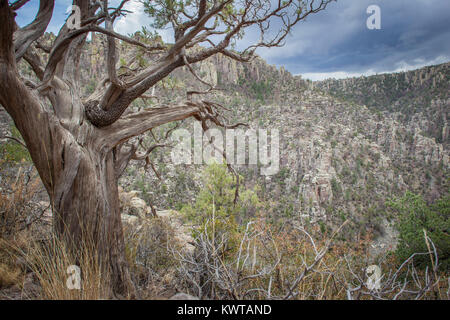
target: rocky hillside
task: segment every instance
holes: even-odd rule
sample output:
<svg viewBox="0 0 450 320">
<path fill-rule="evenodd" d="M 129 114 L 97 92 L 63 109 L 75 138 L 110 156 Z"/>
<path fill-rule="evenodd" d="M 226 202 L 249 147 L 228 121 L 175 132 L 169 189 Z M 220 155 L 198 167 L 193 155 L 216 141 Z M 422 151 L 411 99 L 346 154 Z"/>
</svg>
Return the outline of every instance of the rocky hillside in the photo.
<svg viewBox="0 0 450 320">
<path fill-rule="evenodd" d="M 386 245 L 393 235 L 385 205 L 386 200 L 410 190 L 423 195 L 430 201 L 449 192 L 449 152 L 448 148 L 449 90 L 450 81 L 449 64 L 430 67 L 410 72 L 340 80 L 329 80 L 312 84 L 292 75 L 284 69 L 269 65 L 260 57 L 247 64 L 239 63 L 224 56 L 218 55 L 193 66 L 200 77 L 222 89 L 208 96 L 231 110 L 227 114 L 229 121 L 245 121 L 253 128 L 279 129 L 280 133 L 280 171 L 272 176 L 261 176 L 257 166 L 242 166 L 238 168 L 247 187 L 255 187 L 260 198 L 264 201 L 266 214 L 276 219 L 291 218 L 333 226 L 348 218 L 353 221 L 348 236 L 374 231 Z M 153 204 L 159 210 L 177 209 L 194 200 L 201 183 L 199 179 L 203 166 L 174 166 L 170 159 L 170 150 L 162 149 L 151 155 L 157 173 L 133 162 L 120 182 L 125 191 L 138 191 L 142 199 Z M 104 39 L 97 35 L 87 46 L 80 67 L 86 97 L 92 92 L 96 83 L 104 76 Z M 181 68 L 160 83 L 150 93 L 160 96 L 160 103 L 184 99 L 186 90 L 203 88 L 185 68 Z M 123 58 L 117 63 L 132 69 L 145 66 L 148 60 L 144 53 L 127 45 L 120 45 Z M 150 107 L 158 102 L 137 100 L 134 104 L 135 108 Z M 192 131 L 193 121 L 185 121 L 182 126 Z M 23 63 L 23 75 L 30 76 L 29 68 Z M 47 35 L 46 41 L 51 41 L 51 36 Z"/>
<path fill-rule="evenodd" d="M 314 86 L 338 98 L 364 105 L 375 112 L 381 113 L 386 112 L 408 127 L 417 127 L 427 136 L 435 138 L 437 142 L 442 143 L 448 146 L 450 142 L 449 136 L 450 130 L 449 126 L 450 114 L 450 63 L 427 67 L 413 71 L 389 74 L 384 74 L 367 77 L 352 78 L 340 80 L 331 79 L 314 83 Z"/>
</svg>

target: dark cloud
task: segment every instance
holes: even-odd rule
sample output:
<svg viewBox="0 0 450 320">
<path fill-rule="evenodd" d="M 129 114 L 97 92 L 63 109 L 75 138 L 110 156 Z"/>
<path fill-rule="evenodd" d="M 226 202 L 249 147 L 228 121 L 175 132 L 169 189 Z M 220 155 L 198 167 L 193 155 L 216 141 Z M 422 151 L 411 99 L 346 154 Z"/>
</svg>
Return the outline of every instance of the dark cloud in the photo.
<svg viewBox="0 0 450 320">
<path fill-rule="evenodd" d="M 450 0 L 339 0 L 330 4 L 326 10 L 311 16 L 305 21 L 296 26 L 283 48 L 262 49 L 258 52 L 270 63 L 285 67 L 294 74 L 307 74 L 308 77 L 317 79 L 335 75 L 343 76 L 387 72 L 415 68 L 430 64 L 446 62 L 450 60 Z M 127 16 L 126 20 L 120 22 L 116 25 L 121 32 L 131 33 L 150 21 L 142 12 Z M 72 1 L 68 0 L 58 0 L 55 13 L 48 31 L 58 32 L 66 17 L 65 11 Z M 368 30 L 365 22 L 369 16 L 366 12 L 368 5 L 378 5 L 381 9 L 381 30 Z M 31 0 L 19 14 L 17 20 L 20 25 L 24 25 L 33 19 L 37 11 L 38 0 Z M 250 30 L 240 45 L 244 46 L 258 36 Z M 133 0 L 132 7 L 139 10 L 138 1 Z"/>
<path fill-rule="evenodd" d="M 259 53 L 273 64 L 286 66 L 294 74 L 315 73 L 329 73 L 342 72 L 352 74 L 378 73 L 418 67 L 428 64 L 444 62 L 450 60 L 450 1 L 444 0 L 341 0 L 337 2 L 330 4 L 326 11 L 317 14 L 296 27 L 285 48 L 272 50 L 264 50 Z M 369 30 L 366 26 L 366 21 L 369 16 L 366 12 L 367 6 L 377 4 L 381 9 L 381 30 Z"/>
</svg>

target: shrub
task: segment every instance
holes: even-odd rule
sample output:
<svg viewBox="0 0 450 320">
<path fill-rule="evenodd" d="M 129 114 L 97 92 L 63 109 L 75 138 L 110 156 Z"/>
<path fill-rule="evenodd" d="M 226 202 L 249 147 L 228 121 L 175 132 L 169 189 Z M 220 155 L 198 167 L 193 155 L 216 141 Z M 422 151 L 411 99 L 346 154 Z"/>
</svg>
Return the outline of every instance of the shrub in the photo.
<svg viewBox="0 0 450 320">
<path fill-rule="evenodd" d="M 342 192 L 342 188 L 339 182 L 333 177 L 331 181 L 331 185 L 333 194 L 336 196 L 340 195 Z"/>
<path fill-rule="evenodd" d="M 150 289 L 143 295 L 150 296 L 161 296 L 162 292 L 175 285 L 174 281 L 177 265 L 175 258 L 172 254 L 172 249 L 181 250 L 181 246 L 175 235 L 175 230 L 165 219 L 156 217 L 143 220 L 139 225 L 139 227 L 125 224 L 124 228 L 126 256 L 130 266 L 130 270 L 134 277 L 135 283 L 140 289 Z"/>
<path fill-rule="evenodd" d="M 0 238 L 14 237 L 19 232 L 30 226 L 34 222 L 41 218 L 45 209 L 35 202 L 38 191 L 39 193 L 40 181 L 38 177 L 31 178 L 32 173 L 23 168 L 19 168 L 15 177 L 3 176 L 4 180 L 0 193 Z"/>
<path fill-rule="evenodd" d="M 396 226 L 399 232 L 399 242 L 396 250 L 396 254 L 399 260 L 405 260 L 414 253 L 421 252 L 428 252 L 427 244 L 424 240 L 424 231 L 426 231 L 428 237 L 432 240 L 436 247 L 440 262 L 440 267 L 444 270 L 449 270 L 450 266 L 450 197 L 448 196 L 441 199 L 430 205 L 425 202 L 422 196 L 407 192 L 403 197 L 389 202 L 388 205 L 395 210 L 398 215 L 398 221 Z M 423 255 L 416 258 L 417 265 L 423 268 L 431 263 L 429 256 Z"/>
<path fill-rule="evenodd" d="M 235 177 L 228 173 L 226 165 L 220 164 L 212 164 L 205 168 L 203 176 L 203 188 L 199 193 L 193 206 L 189 205 L 183 207 L 182 211 L 189 220 L 193 222 L 198 227 L 194 229 L 193 237 L 197 238 L 199 234 L 205 230 L 208 235 L 211 239 L 220 239 L 225 235 L 228 240 L 225 249 L 226 251 L 236 247 L 237 241 L 235 236 L 238 229 L 237 216 L 241 209 L 240 205 L 234 203 L 236 187 L 236 182 Z"/>
<path fill-rule="evenodd" d="M 0 156 L 3 162 L 14 165 L 23 162 L 31 162 L 31 157 L 28 152 L 27 148 L 17 141 L 21 141 L 21 136 L 17 128 L 12 125 L 11 128 L 11 137 L 18 140 L 16 141 L 12 139 L 1 145 L 0 146 Z"/>
</svg>

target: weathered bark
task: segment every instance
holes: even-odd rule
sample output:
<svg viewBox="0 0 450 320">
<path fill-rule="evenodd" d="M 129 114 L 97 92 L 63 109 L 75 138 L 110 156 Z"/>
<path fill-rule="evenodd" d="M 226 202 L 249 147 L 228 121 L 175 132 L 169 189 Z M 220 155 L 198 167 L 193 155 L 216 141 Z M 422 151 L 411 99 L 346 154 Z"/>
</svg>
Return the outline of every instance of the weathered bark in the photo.
<svg viewBox="0 0 450 320">
<path fill-rule="evenodd" d="M 126 296 L 132 297 L 135 292 L 125 260 L 122 228 L 120 216 L 116 174 L 114 168 L 114 158 L 113 149 L 99 151 L 98 132 L 88 121 L 84 121 L 81 102 L 77 98 L 70 95 L 70 90 L 59 83 L 54 83 L 54 95 L 50 99 L 53 103 L 52 110 L 36 90 L 31 90 L 24 85 L 17 74 L 12 49 L 4 46 L 0 61 L 0 103 L 12 117 L 16 126 L 21 133 L 50 198 L 54 214 L 54 226 L 57 235 L 66 241 L 75 252 L 87 241 L 95 245 L 100 262 L 106 269 L 112 292 Z M 66 103 L 72 103 L 72 105 L 61 105 Z M 3 43 L 12 43 L 10 40 Z"/>
<path fill-rule="evenodd" d="M 135 293 L 125 258 L 123 235 L 119 206 L 114 150 L 99 151 L 98 132 L 89 122 L 84 121 L 77 125 L 64 126 L 60 120 L 50 113 L 45 112 L 45 106 L 36 92 L 28 93 L 20 82 L 15 81 L 15 77 L 10 77 L 6 80 L 2 77 L 8 87 L 0 86 L 0 102 L 11 115 L 25 142 L 35 165 L 50 197 L 54 215 L 54 227 L 57 236 L 64 240 L 75 253 L 85 245 L 92 245 L 97 252 L 99 261 L 107 272 L 104 281 L 112 288 L 112 293 L 125 297 L 134 297 Z M 78 109 L 75 105 L 71 109 Z"/>
<path fill-rule="evenodd" d="M 115 157 L 112 151 L 105 153 L 98 152 L 93 145 L 89 144 L 84 147 L 74 146 L 71 141 L 73 137 L 69 137 L 63 144 L 58 144 L 61 162 L 55 163 L 58 167 L 55 173 L 61 178 L 55 185 L 52 191 L 55 212 L 54 223 L 56 233 L 65 239 L 76 250 L 84 245 L 93 246 L 97 251 L 99 261 L 105 269 L 107 277 L 104 281 L 108 283 L 114 294 L 131 297 L 135 297 L 135 292 L 125 257 L 125 250 L 119 205 L 117 181 L 115 166 Z"/>
</svg>

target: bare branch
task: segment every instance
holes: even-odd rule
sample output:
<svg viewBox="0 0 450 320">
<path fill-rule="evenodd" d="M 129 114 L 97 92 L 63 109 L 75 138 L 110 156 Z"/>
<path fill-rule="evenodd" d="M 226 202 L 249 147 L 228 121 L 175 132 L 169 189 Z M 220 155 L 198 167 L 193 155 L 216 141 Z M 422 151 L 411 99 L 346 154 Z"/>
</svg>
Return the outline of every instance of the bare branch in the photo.
<svg viewBox="0 0 450 320">
<path fill-rule="evenodd" d="M 54 0 L 40 0 L 40 5 L 38 13 L 36 17 L 33 22 L 23 28 L 19 29 L 15 32 L 15 40 L 14 42 L 16 59 L 19 60 L 23 56 L 30 45 L 42 35 L 43 35 L 51 19 L 53 12 L 54 4 Z"/>
<path fill-rule="evenodd" d="M 116 63 L 117 59 L 116 52 L 116 45 L 114 37 L 110 35 L 107 35 L 107 47 L 106 51 L 107 55 L 107 67 L 109 79 L 112 84 L 116 87 L 122 89 L 124 85 L 121 80 L 118 79 L 116 71 Z M 113 22 L 111 17 L 108 12 L 108 0 L 103 0 L 103 10 L 106 16 L 105 23 L 105 29 L 111 32 L 114 32 L 113 27 Z"/>
<path fill-rule="evenodd" d="M 44 71 L 40 57 L 35 52 L 32 47 L 29 47 L 25 53 L 23 57 L 31 67 L 33 71 L 36 75 L 38 79 L 42 80 L 43 79 Z"/>
<path fill-rule="evenodd" d="M 0 136 L 0 139 L 9 139 L 14 141 L 19 144 L 25 148 L 27 148 L 27 147 L 24 142 L 23 142 L 17 138 L 10 136 Z"/>
<path fill-rule="evenodd" d="M 86 34 L 89 32 L 97 32 L 102 33 L 129 43 L 135 45 L 140 46 L 144 48 L 149 51 L 159 50 L 165 47 L 157 43 L 155 46 L 147 46 L 138 41 L 125 36 L 119 34 L 113 31 L 105 29 L 96 25 L 88 25 L 78 29 L 68 32 L 61 37 L 57 39 L 51 52 L 49 58 L 45 71 L 44 78 L 44 86 L 48 83 L 55 74 L 58 64 L 63 58 L 67 50 L 71 44 L 73 40 L 81 35 Z"/>
<path fill-rule="evenodd" d="M 161 125 L 167 123 L 182 120 L 200 113 L 200 109 L 198 105 L 189 102 L 188 104 L 184 105 L 168 107 L 154 108 L 146 110 L 133 114 L 128 115 L 122 118 L 110 126 L 100 129 L 103 133 L 100 144 L 108 148 L 112 148 L 121 143 L 133 137 L 140 135 L 153 128 Z"/>
<path fill-rule="evenodd" d="M 202 31 L 204 26 L 209 20 L 211 18 L 218 13 L 228 4 L 232 3 L 232 0 L 228 0 L 218 4 L 211 8 L 211 10 L 199 17 L 198 21 L 195 21 L 195 25 L 188 33 L 181 37 L 178 38 L 176 42 L 168 52 L 167 55 L 169 56 L 173 56 L 179 53 L 198 33 Z M 199 10 L 205 10 L 203 5 Z M 205 0 L 201 2 L 205 5 Z"/>
<path fill-rule="evenodd" d="M 303 271 L 288 289 L 288 293 L 283 299 L 289 299 L 290 297 L 294 297 L 298 295 L 298 293 L 293 292 L 298 285 L 304 278 L 305 276 L 313 270 L 318 263 L 320 263 L 323 258 L 328 251 L 335 236 L 335 235 L 339 233 L 342 229 L 350 220 L 346 220 L 333 234 L 326 244 L 316 255 L 313 262 L 309 265 L 304 261 L 304 269 Z M 309 236 L 308 238 L 311 242 L 316 251 L 316 246 L 313 239 L 307 234 Z M 299 229 L 300 231 L 304 231 L 304 229 Z"/>
<path fill-rule="evenodd" d="M 16 1 L 10 5 L 10 7 L 13 11 L 17 11 L 18 10 L 22 7 L 31 0 L 18 0 Z"/>
</svg>

